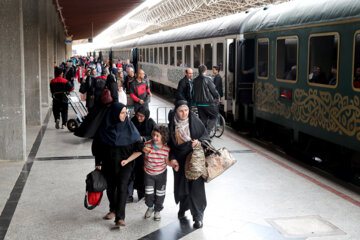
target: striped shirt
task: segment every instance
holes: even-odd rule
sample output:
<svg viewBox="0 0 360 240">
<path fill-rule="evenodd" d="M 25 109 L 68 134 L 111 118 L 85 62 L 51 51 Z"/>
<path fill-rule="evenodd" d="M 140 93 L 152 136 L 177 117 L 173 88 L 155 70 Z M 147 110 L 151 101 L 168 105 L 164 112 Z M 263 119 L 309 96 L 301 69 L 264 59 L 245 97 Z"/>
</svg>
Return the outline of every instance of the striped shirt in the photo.
<svg viewBox="0 0 360 240">
<path fill-rule="evenodd" d="M 145 153 L 144 170 L 145 172 L 150 175 L 157 175 L 163 173 L 166 169 L 167 165 L 166 163 L 166 159 L 169 155 L 170 149 L 168 146 L 164 144 L 160 149 L 158 148 L 154 145 L 152 140 L 145 142 L 144 147 L 150 148 L 151 152 L 152 153 L 146 154 Z"/>
</svg>

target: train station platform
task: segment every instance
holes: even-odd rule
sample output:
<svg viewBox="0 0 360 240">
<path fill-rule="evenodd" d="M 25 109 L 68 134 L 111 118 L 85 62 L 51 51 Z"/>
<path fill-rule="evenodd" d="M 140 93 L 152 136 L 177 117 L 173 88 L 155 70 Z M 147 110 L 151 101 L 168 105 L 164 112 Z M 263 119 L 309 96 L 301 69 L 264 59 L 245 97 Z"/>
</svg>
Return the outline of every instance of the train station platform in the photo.
<svg viewBox="0 0 360 240">
<path fill-rule="evenodd" d="M 205 212 L 203 229 L 193 229 L 191 216 L 188 211 L 186 221 L 178 221 L 177 216 L 178 207 L 175 203 L 173 193 L 173 174 L 169 167 L 165 202 L 161 221 L 157 222 L 143 217 L 147 208 L 143 200 L 126 204 L 126 227 L 114 228 L 114 222 L 101 219 L 108 211 L 108 201 L 105 195 L 100 206 L 91 211 L 84 208 L 83 203 L 85 191 L 85 176 L 94 169 L 94 160 L 91 154 L 91 140 L 76 137 L 66 129 L 56 129 L 51 111 L 43 107 L 43 126 L 28 129 L 27 139 L 28 145 L 26 162 L 0 161 L 0 239 L 12 240 L 21 239 L 184 239 L 216 239 L 277 240 L 294 239 L 339 240 L 360 239 L 359 221 L 360 217 L 360 195 L 358 189 L 340 182 L 321 172 L 304 165 L 263 143 L 241 136 L 228 128 L 222 138 L 213 138 L 213 144 L 218 148 L 226 146 L 238 162 L 222 175 L 206 185 L 207 205 Z M 172 107 L 171 103 L 155 95 L 151 102 L 151 117 L 156 120 L 156 108 L 161 107 Z"/>
</svg>

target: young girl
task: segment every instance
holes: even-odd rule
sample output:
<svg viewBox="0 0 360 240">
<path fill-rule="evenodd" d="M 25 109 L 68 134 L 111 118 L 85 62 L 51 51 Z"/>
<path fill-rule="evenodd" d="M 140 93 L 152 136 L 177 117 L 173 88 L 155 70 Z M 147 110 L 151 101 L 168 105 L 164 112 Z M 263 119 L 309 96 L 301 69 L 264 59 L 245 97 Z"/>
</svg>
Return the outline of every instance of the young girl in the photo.
<svg viewBox="0 0 360 240">
<path fill-rule="evenodd" d="M 145 218 L 150 218 L 153 212 L 155 211 L 154 218 L 155 221 L 159 221 L 161 219 L 160 212 L 163 208 L 163 204 L 165 197 L 166 188 L 167 172 L 166 168 L 169 163 L 169 156 L 170 148 L 165 144 L 168 140 L 168 129 L 166 126 L 162 126 L 156 125 L 152 132 L 152 140 L 145 142 L 143 150 L 145 154 L 144 168 L 145 174 L 144 178 L 145 180 L 145 202 L 148 208 L 145 214 Z"/>
</svg>

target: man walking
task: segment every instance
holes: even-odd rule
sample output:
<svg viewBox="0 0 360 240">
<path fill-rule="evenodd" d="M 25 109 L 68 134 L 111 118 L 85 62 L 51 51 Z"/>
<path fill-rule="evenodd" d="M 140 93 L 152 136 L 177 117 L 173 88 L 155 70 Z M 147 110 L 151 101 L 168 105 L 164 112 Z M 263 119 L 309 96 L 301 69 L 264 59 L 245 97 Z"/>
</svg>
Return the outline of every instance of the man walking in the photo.
<svg viewBox="0 0 360 240">
<path fill-rule="evenodd" d="M 73 90 L 73 86 L 69 80 L 63 78 L 63 72 L 61 68 L 57 67 L 55 69 L 55 77 L 50 83 L 50 89 L 52 94 L 53 102 L 53 112 L 55 120 L 55 125 L 56 129 L 59 129 L 60 118 L 60 114 L 61 112 L 62 122 L 62 129 L 66 126 L 68 114 L 68 105 L 66 95 L 65 97 L 66 92 L 72 91 Z"/>
<path fill-rule="evenodd" d="M 194 101 L 193 82 L 192 80 L 193 72 L 191 68 L 189 68 L 185 70 L 185 77 L 179 81 L 175 97 L 176 97 L 176 101 L 181 100 L 186 100 L 188 103 L 189 105 L 189 109 L 193 104 L 194 106 Z"/>
<path fill-rule="evenodd" d="M 145 74 L 143 70 L 140 68 L 137 72 L 137 76 L 136 80 L 131 83 L 130 88 L 130 96 L 134 101 L 134 109 L 137 113 L 137 109 L 142 105 L 147 109 L 149 109 L 148 104 L 150 101 L 151 94 L 150 89 L 147 83 L 144 78 Z"/>
<path fill-rule="evenodd" d="M 209 134 L 215 125 L 218 113 L 218 102 L 220 102 L 220 96 L 211 78 L 207 77 L 206 74 L 207 69 L 205 65 L 200 65 L 198 69 L 199 73 L 198 77 L 194 79 L 194 85 L 193 83 L 194 90 L 194 94 L 195 100 L 198 110 L 199 117 L 205 126 Z"/>
</svg>

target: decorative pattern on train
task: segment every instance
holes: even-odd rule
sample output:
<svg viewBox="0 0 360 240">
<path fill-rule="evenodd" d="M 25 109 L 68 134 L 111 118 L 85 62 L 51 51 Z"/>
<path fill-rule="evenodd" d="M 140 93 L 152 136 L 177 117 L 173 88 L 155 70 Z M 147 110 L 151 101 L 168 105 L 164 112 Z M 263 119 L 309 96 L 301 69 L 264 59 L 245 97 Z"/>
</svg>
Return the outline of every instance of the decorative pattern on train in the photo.
<svg viewBox="0 0 360 240">
<path fill-rule="evenodd" d="M 360 112 L 360 100 L 358 96 L 354 96 L 352 99 L 348 96 L 343 96 L 339 93 L 332 94 L 326 91 L 320 91 L 316 89 L 310 89 L 306 91 L 303 89 L 296 89 L 294 92 L 292 104 L 288 105 L 279 99 L 279 89 L 268 83 L 256 82 L 256 104 L 257 110 L 279 115 L 287 119 L 291 118 L 296 121 L 308 124 L 313 127 L 320 127 L 330 132 L 334 132 L 341 135 L 354 136 L 360 141 Z"/>
<path fill-rule="evenodd" d="M 141 65 L 142 68 L 149 77 L 150 75 L 152 79 L 160 79 L 162 75 L 162 72 L 159 67 L 151 65 Z"/>
</svg>

